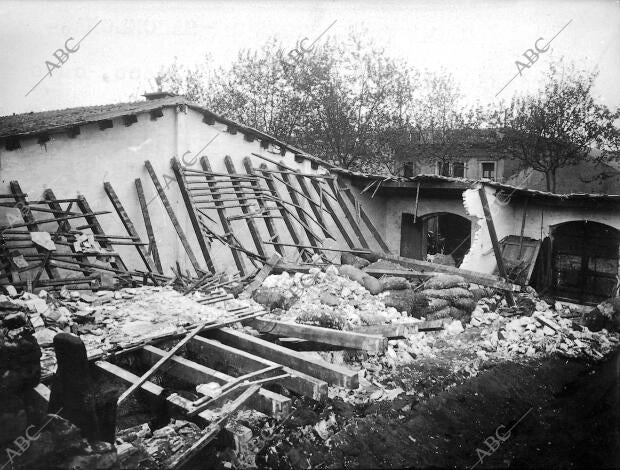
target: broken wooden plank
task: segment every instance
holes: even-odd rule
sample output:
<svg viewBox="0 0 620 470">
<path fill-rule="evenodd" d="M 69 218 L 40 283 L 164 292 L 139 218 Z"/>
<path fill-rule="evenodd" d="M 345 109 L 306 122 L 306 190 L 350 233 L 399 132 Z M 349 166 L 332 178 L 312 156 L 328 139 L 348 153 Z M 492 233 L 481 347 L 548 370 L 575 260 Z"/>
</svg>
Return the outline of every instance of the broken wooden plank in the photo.
<svg viewBox="0 0 620 470">
<path fill-rule="evenodd" d="M 359 209 L 360 217 L 367 227 L 381 248 L 384 252 L 390 254 L 391 250 L 383 238 L 370 218 L 366 213 L 360 204 Z M 352 193 L 352 190 L 345 185 L 345 191 L 351 203 L 355 205 L 355 198 Z M 335 184 L 340 184 L 337 179 Z"/>
<path fill-rule="evenodd" d="M 196 362 L 208 361 L 210 364 L 215 363 L 225 368 L 237 371 L 243 374 L 279 364 L 264 358 L 224 344 L 218 341 L 198 336 L 191 340 L 187 346 L 188 357 Z M 327 383 L 324 381 L 289 367 L 284 367 L 283 371 L 292 376 L 281 380 L 281 385 L 288 390 L 315 400 L 320 401 L 327 397 Z"/>
<path fill-rule="evenodd" d="M 388 269 L 368 268 L 364 268 L 363 271 L 372 276 L 379 278 L 383 276 L 399 277 L 403 277 L 409 279 L 426 279 L 440 273 L 436 272 L 423 272 L 411 270 L 400 269 Z"/>
<path fill-rule="evenodd" d="M 169 375 L 190 384 L 194 386 L 211 382 L 216 382 L 221 385 L 228 384 L 237 379 L 231 376 L 215 370 L 203 365 L 180 356 L 175 356 L 162 368 L 161 372 Z M 291 403 L 290 399 L 274 392 L 261 388 L 258 394 L 250 400 L 249 405 L 256 410 L 276 418 L 282 417 L 290 411 Z M 139 351 L 140 357 L 144 359 L 147 364 L 153 365 L 166 355 L 166 351 L 150 345 Z"/>
<path fill-rule="evenodd" d="M 344 227 L 340 219 L 336 214 L 334 208 L 329 200 L 326 196 L 326 192 L 323 191 L 320 183 L 315 180 L 311 180 L 312 185 L 321 200 L 327 211 L 330 215 L 334 223 L 343 237 L 349 248 L 354 248 L 354 244 L 352 239 L 349 234 Z"/>
<path fill-rule="evenodd" d="M 104 360 L 95 361 L 96 367 L 101 371 L 111 376 L 119 379 L 128 384 L 136 384 L 141 379 L 137 375 L 116 365 Z M 140 384 L 140 389 L 153 396 L 160 397 L 164 395 L 164 388 L 150 381 L 145 381 Z M 169 400 L 169 402 L 173 407 L 178 409 L 185 414 L 191 410 L 191 403 L 190 401 L 175 394 L 176 396 L 173 400 Z"/>
<path fill-rule="evenodd" d="M 11 193 L 14 195 L 16 203 L 20 208 L 20 212 L 24 221 L 31 224 L 27 226 L 29 231 L 34 232 L 40 231 L 39 227 L 32 213 L 25 196 L 18 182 L 19 181 L 11 181 L 10 184 Z M 57 269 L 44 263 L 44 268 L 49 279 L 61 279 L 62 277 Z M 49 251 L 36 244 L 35 248 L 39 254 L 47 254 Z"/>
<path fill-rule="evenodd" d="M 163 366 L 168 361 L 186 344 L 204 328 L 211 321 L 209 320 L 203 322 L 186 336 L 169 351 L 155 364 L 146 372 L 129 388 L 119 397 L 118 402 L 119 405 L 132 393 L 138 388 Z"/>
<path fill-rule="evenodd" d="M 280 337 L 291 337 L 303 339 L 321 343 L 334 345 L 348 348 L 364 350 L 376 354 L 383 353 L 387 348 L 387 342 L 386 338 L 377 335 L 331 329 L 322 327 L 268 319 L 256 319 L 248 322 L 248 325 L 262 333 L 266 333 Z"/>
<path fill-rule="evenodd" d="M 135 240 L 140 241 L 139 235 L 123 206 L 112 186 L 110 182 L 104 182 L 104 189 L 110 200 L 128 234 Z M 138 252 L 148 271 L 151 272 L 155 271 L 156 269 L 144 246 L 140 245 L 135 245 Z"/>
<path fill-rule="evenodd" d="M 265 182 L 272 196 L 276 202 L 277 207 L 294 244 L 298 245 L 301 244 L 301 239 L 293 223 L 292 223 L 290 215 L 282 203 L 282 199 L 278 191 L 274 181 L 269 173 L 265 173 L 266 165 L 262 164 L 260 170 L 265 177 Z M 297 248 L 302 259 L 307 260 L 311 259 L 310 255 L 304 248 Z"/>
<path fill-rule="evenodd" d="M 226 328 L 211 332 L 209 336 L 218 340 L 225 344 L 241 349 L 302 372 L 325 381 L 332 385 L 336 385 L 355 390 L 359 385 L 357 371 L 321 360 L 312 358 L 304 354 L 237 331 Z"/>
<path fill-rule="evenodd" d="M 93 234 L 101 236 L 98 242 L 101 247 L 109 251 L 113 251 L 113 248 L 96 216 L 99 214 L 92 211 L 84 195 L 78 195 L 76 204 L 82 213 L 84 218 L 89 225 Z M 115 269 L 118 269 L 125 272 L 129 270 L 120 256 L 119 255 L 116 259 L 110 261 L 110 265 Z M 108 214 L 108 211 L 104 212 Z"/>
<path fill-rule="evenodd" d="M 274 253 L 267 261 L 266 263 L 256 275 L 250 284 L 246 287 L 244 291 L 247 295 L 251 296 L 253 292 L 261 286 L 264 281 L 269 275 L 273 269 L 278 263 L 281 259 L 281 257 L 278 253 Z"/>
<path fill-rule="evenodd" d="M 250 181 L 250 185 L 253 189 L 255 193 L 257 203 L 262 211 L 266 211 L 270 214 L 270 210 L 268 210 L 263 197 L 260 198 L 262 189 L 258 180 L 258 179 Z M 273 221 L 275 217 L 269 216 L 264 218 L 264 221 L 270 236 L 270 241 L 275 242 L 279 241 L 279 236 L 275 225 Z M 249 157 L 245 157 L 242 161 L 248 175 L 254 176 L 255 174 L 251 161 Z M 281 256 L 284 256 L 284 251 L 281 245 L 275 243 L 274 248 Z"/>
<path fill-rule="evenodd" d="M 217 322 L 211 320 L 207 320 L 198 325 L 195 329 L 190 332 L 178 343 L 170 350 L 167 352 L 166 356 L 162 358 L 139 378 L 141 379 L 133 385 L 120 396 L 118 400 L 118 405 L 125 399 L 136 389 L 162 366 L 168 361 L 186 344 L 199 333 L 208 330 L 206 329 L 220 328 L 220 327 L 265 314 L 267 312 L 261 311 L 247 315 L 243 314 L 236 318 Z"/>
<path fill-rule="evenodd" d="M 247 269 L 239 251 L 235 249 L 235 245 L 237 244 L 232 227 L 226 216 L 226 214 L 223 203 L 218 200 L 221 198 L 217 186 L 214 181 L 214 177 L 207 174 L 205 174 L 205 180 L 206 180 L 211 192 L 211 196 L 224 231 L 224 236 L 230 248 L 237 269 L 242 276 L 246 276 Z M 203 156 L 200 160 L 201 165 L 205 172 L 206 173 L 211 172 L 211 166 L 207 157 Z"/>
<path fill-rule="evenodd" d="M 144 190 L 140 178 L 135 178 L 135 184 L 140 206 L 149 242 L 149 250 L 151 254 L 158 273 L 163 275 L 163 270 L 158 250 L 150 217 L 148 210 L 148 205 L 144 194 Z"/>
<path fill-rule="evenodd" d="M 314 232 L 311 232 L 309 223 L 305 213 L 302 209 L 299 199 L 296 192 L 293 187 L 288 174 L 282 174 L 282 178 L 288 191 L 291 201 L 295 207 L 298 217 L 301 221 L 309 243 L 314 248 L 316 253 L 320 255 L 320 250 L 318 250 L 324 241 L 319 239 Z"/>
<path fill-rule="evenodd" d="M 215 269 L 209 250 L 208 246 L 203 233 L 202 228 L 199 222 L 198 215 L 196 211 L 195 202 L 190 191 L 187 186 L 187 182 L 185 178 L 183 170 L 178 159 L 174 158 L 171 161 L 171 167 L 175 176 L 191 222 L 208 270 L 212 273 L 215 273 Z"/>
<path fill-rule="evenodd" d="M 315 217 L 319 223 L 325 237 L 334 239 L 330 232 L 327 230 L 325 222 L 322 216 L 322 200 L 320 200 L 318 208 L 314 203 L 309 205 Z M 311 177 L 296 174 L 297 181 L 299 186 L 301 190 L 305 195 L 308 200 L 313 200 L 313 199 L 304 179 L 308 178 L 313 181 Z"/>
<path fill-rule="evenodd" d="M 145 160 L 145 166 L 150 176 L 158 194 L 167 213 L 190 261 L 197 274 L 203 272 L 196 258 L 184 232 L 173 210 L 162 186 L 161 185 L 153 167 L 149 160 Z"/>
<path fill-rule="evenodd" d="M 251 218 L 246 218 L 245 220 L 257 251 L 262 257 L 266 257 L 266 253 L 263 244 L 261 236 L 255 221 Z M 240 192 L 236 194 L 241 211 L 245 215 L 251 214 L 249 208 L 248 202 L 243 194 Z M 236 172 L 232 158 L 228 155 L 223 159 L 227 170 L 230 174 L 235 174 Z M 240 191 L 243 189 L 249 189 L 241 187 L 241 182 L 238 180 L 231 179 L 232 185 L 236 191 Z"/>
<path fill-rule="evenodd" d="M 222 388 L 220 395 L 213 397 L 204 397 L 208 400 L 196 406 L 188 414 L 188 416 L 192 417 L 212 407 L 217 407 L 218 404 L 240 392 L 244 387 L 257 387 L 258 390 L 262 384 L 266 384 L 270 382 L 274 382 L 289 377 L 288 373 L 283 375 L 271 377 L 263 378 L 255 381 L 249 382 L 248 381 L 236 383 L 229 388 Z"/>
<path fill-rule="evenodd" d="M 208 445 L 217 435 L 220 432 L 229 416 L 236 411 L 248 401 L 259 389 L 258 385 L 251 386 L 232 402 L 225 404 L 221 411 L 223 416 L 214 423 L 210 424 L 204 432 L 203 436 L 193 444 L 191 448 L 175 459 L 167 464 L 167 468 L 178 470 L 189 467 L 196 468 L 192 462 L 202 449 Z"/>
<path fill-rule="evenodd" d="M 355 218 L 349 209 L 346 202 L 343 197 L 333 180 L 326 180 L 330 189 L 337 199 L 338 203 L 342 210 L 349 224 L 352 228 L 358 239 L 360 243 L 363 248 L 369 249 L 370 247 L 364 236 L 360 227 Z"/>
</svg>

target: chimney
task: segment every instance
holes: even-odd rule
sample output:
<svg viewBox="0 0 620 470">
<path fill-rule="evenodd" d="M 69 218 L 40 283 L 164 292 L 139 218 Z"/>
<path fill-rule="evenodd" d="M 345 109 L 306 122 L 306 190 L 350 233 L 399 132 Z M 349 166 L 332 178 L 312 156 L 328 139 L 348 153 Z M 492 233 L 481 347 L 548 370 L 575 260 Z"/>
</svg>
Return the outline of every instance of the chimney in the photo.
<svg viewBox="0 0 620 470">
<path fill-rule="evenodd" d="M 173 93 L 162 91 L 158 91 L 156 92 L 144 93 L 143 95 L 146 99 L 148 101 L 161 99 L 169 97 L 172 97 L 179 96 Z"/>
</svg>

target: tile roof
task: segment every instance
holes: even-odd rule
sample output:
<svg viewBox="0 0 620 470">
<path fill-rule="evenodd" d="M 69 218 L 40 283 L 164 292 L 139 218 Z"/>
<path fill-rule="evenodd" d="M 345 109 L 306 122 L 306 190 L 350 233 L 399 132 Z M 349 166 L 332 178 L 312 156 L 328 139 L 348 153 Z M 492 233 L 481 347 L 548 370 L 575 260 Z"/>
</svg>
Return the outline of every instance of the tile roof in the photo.
<svg viewBox="0 0 620 470">
<path fill-rule="evenodd" d="M 156 100 L 83 107 L 70 108 L 58 110 L 25 113 L 0 117 L 0 138 L 26 136 L 31 136 L 45 132 L 51 132 L 98 121 L 126 115 L 146 112 L 166 106 L 176 105 L 180 102 L 179 97 Z"/>
<path fill-rule="evenodd" d="M 179 105 L 185 105 L 222 123 L 236 128 L 241 132 L 269 142 L 286 149 L 309 160 L 331 169 L 333 165 L 304 151 L 261 131 L 234 121 L 219 115 L 195 103 L 188 100 L 183 96 L 171 96 L 163 98 L 126 103 L 70 108 L 59 110 L 26 113 L 0 117 L 0 139 L 11 137 L 32 137 L 45 133 L 61 132 L 69 128 L 108 119 L 134 114 L 149 112 L 160 108 Z"/>
</svg>

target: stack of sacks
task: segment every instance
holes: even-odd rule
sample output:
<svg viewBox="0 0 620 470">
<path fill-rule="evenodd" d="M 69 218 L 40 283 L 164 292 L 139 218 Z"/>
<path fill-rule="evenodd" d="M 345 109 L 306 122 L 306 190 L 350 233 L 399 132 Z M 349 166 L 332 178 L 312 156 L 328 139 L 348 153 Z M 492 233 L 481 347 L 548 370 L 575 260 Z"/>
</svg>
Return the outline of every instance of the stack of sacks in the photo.
<svg viewBox="0 0 620 470">
<path fill-rule="evenodd" d="M 421 312 L 424 312 L 428 304 L 425 296 L 415 292 L 410 283 L 403 277 L 385 277 L 377 279 L 365 272 L 351 265 L 342 265 L 339 269 L 340 275 L 344 276 L 364 286 L 372 295 L 379 295 L 386 307 L 391 307 L 410 316 L 420 316 Z"/>
<path fill-rule="evenodd" d="M 428 305 L 425 312 L 426 319 L 431 320 L 445 318 L 452 318 L 468 322 L 476 305 L 476 301 L 473 294 L 469 289 L 469 285 L 463 277 L 457 275 L 441 274 L 427 280 L 424 288 L 420 293 L 425 296 L 428 301 Z"/>
<path fill-rule="evenodd" d="M 357 282 L 364 287 L 373 295 L 377 295 L 383 291 L 383 286 L 379 280 L 359 269 L 351 265 L 341 265 L 338 270 L 340 275 Z"/>
</svg>

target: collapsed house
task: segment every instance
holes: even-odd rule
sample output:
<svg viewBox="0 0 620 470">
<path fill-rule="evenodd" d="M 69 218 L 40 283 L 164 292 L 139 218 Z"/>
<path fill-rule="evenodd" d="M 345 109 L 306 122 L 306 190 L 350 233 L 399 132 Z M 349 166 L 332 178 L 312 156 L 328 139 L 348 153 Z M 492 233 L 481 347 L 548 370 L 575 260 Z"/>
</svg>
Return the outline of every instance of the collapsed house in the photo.
<svg viewBox="0 0 620 470">
<path fill-rule="evenodd" d="M 2 444 L 10 446 L 30 425 L 43 423 L 46 409 L 67 418 L 48 430 L 49 439 L 63 450 L 54 463 L 70 467 L 81 461 L 102 469 L 120 463 L 123 468 L 147 465 L 182 468 L 198 456 L 225 427 L 235 435 L 238 459 L 247 445 L 250 421 L 228 420 L 244 406 L 279 420 L 291 414 L 295 397 L 321 402 L 340 395 L 360 400 L 396 397 L 405 390 L 376 385 L 382 370 L 435 353 L 441 345 L 430 332 L 452 337 L 451 344 L 476 350 L 466 367 L 474 373 L 481 360 L 559 353 L 566 356 L 600 361 L 618 344 L 608 303 L 591 329 L 573 326 L 574 309 L 540 300 L 528 284 L 567 300 L 595 304 L 617 295 L 619 196 L 555 195 L 487 182 L 428 176 L 388 179 L 341 170 L 259 131 L 219 116 L 180 97 L 156 92 L 144 102 L 53 111 L 0 118 L 0 218 L 3 354 L 25 358 L 2 362 Z M 40 446 L 18 465 L 44 466 L 54 446 Z M 325 441 L 336 431 L 332 417 L 316 424 L 316 433 Z M 62 410 L 74 397 L 89 397 L 81 407 Z M 458 340 L 464 329 L 476 328 L 476 339 Z M 58 434 L 72 436 L 63 448 L 56 442 Z M 79 366 L 83 380 L 76 383 L 73 372 Z"/>
</svg>

